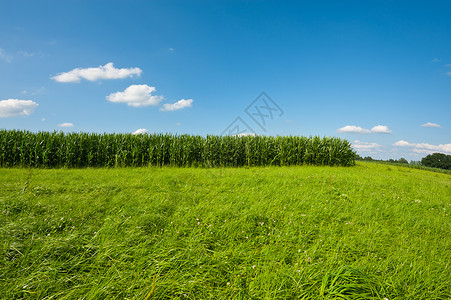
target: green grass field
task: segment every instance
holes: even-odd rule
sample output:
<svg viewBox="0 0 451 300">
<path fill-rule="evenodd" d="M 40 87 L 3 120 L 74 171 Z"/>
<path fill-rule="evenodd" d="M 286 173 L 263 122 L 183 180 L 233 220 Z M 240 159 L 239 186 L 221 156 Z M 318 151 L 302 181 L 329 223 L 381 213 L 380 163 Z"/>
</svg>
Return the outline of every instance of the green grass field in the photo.
<svg viewBox="0 0 451 300">
<path fill-rule="evenodd" d="M 96 169 L 0 169 L 0 299 L 347 299 L 449 299 L 451 282 L 451 175 L 381 164 L 359 163 L 353 167 L 327 167 L 321 166 L 232 168 L 173 168 L 167 167 Z"/>
</svg>

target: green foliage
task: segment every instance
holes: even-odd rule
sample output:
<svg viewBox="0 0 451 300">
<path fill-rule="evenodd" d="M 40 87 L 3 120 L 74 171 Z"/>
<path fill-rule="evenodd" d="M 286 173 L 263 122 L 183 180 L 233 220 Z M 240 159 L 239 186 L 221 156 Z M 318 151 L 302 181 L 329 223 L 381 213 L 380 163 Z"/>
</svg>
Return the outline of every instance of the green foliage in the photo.
<svg viewBox="0 0 451 300">
<path fill-rule="evenodd" d="M 447 155 L 442 153 L 434 153 L 424 157 L 421 161 L 422 165 L 429 167 L 451 170 L 451 155 Z"/>
<path fill-rule="evenodd" d="M 414 299 L 450 299 L 451 274 L 448 269 L 451 258 L 450 188 L 451 179 L 449 175 L 390 165 L 359 162 L 355 168 L 319 166 L 247 168 L 142 168 L 36 169 L 14 168 L 0 169 L 0 299 L 145 299 L 150 294 L 149 299 Z"/>
<path fill-rule="evenodd" d="M 332 137 L 311 137 L 287 136 L 283 137 L 259 136 L 248 136 L 244 137 L 230 136 L 214 136 L 210 135 L 206 137 L 186 135 L 154 134 L 133 135 L 129 134 L 112 134 L 45 132 L 32 133 L 28 131 L 6 130 L 0 130 L 0 167 L 29 166 L 42 168 L 65 167 L 138 167 L 143 166 L 214 167 L 267 166 L 274 165 L 281 166 L 309 164 L 314 165 L 333 165 L 350 166 L 355 164 L 354 160 L 355 156 L 348 141 Z"/>
</svg>

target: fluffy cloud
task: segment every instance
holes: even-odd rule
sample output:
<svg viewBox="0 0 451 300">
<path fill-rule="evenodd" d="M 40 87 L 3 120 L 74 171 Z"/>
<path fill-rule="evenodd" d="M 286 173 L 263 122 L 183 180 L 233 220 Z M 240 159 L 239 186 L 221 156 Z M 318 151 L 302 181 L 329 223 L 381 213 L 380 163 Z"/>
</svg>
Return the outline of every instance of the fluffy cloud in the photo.
<svg viewBox="0 0 451 300">
<path fill-rule="evenodd" d="M 134 135 L 143 134 L 148 132 L 148 130 L 144 128 L 141 128 L 137 130 L 132 133 L 132 135 Z"/>
<path fill-rule="evenodd" d="M 62 123 L 57 125 L 59 126 L 57 127 L 65 127 L 69 128 L 70 127 L 74 127 L 74 124 L 72 123 Z"/>
<path fill-rule="evenodd" d="M 360 127 L 352 125 L 348 125 L 338 129 L 337 132 L 342 133 L 370 133 L 371 131 L 367 129 L 364 129 Z"/>
<path fill-rule="evenodd" d="M 378 133 L 389 133 L 393 132 L 386 126 L 382 125 L 376 125 L 378 126 L 374 126 L 371 130 L 371 132 Z"/>
<path fill-rule="evenodd" d="M 163 104 L 163 106 L 159 109 L 162 111 L 173 111 L 181 109 L 192 106 L 193 101 L 192 99 L 188 99 L 188 100 L 183 99 L 171 104 Z"/>
<path fill-rule="evenodd" d="M 30 100 L 29 100 L 7 99 L 9 100 L 1 100 L 0 103 L 0 118 L 13 117 L 13 116 L 26 115 L 30 115 L 36 109 L 38 105 L 37 103 Z"/>
<path fill-rule="evenodd" d="M 427 122 L 427 123 L 420 125 L 423 127 L 434 127 L 439 128 L 442 126 L 440 125 L 435 123 Z"/>
<path fill-rule="evenodd" d="M 146 85 L 131 85 L 122 92 L 113 93 L 106 97 L 107 100 L 112 102 L 119 103 L 125 103 L 130 106 L 136 107 L 151 106 L 157 106 L 162 99 L 163 101 L 163 96 L 152 95 L 152 93 L 156 91 L 157 88 Z"/>
<path fill-rule="evenodd" d="M 413 151 L 417 153 L 430 153 L 439 152 L 447 154 L 451 154 L 451 144 L 445 144 L 433 145 L 425 143 L 410 143 L 406 141 L 402 140 L 399 141 L 393 144 L 393 146 L 405 147 L 409 147 L 414 148 Z"/>
<path fill-rule="evenodd" d="M 354 149 L 363 151 L 368 150 L 373 150 L 382 147 L 382 146 L 376 143 L 372 143 L 362 142 L 358 140 L 355 140 L 352 144 L 352 146 Z"/>
<path fill-rule="evenodd" d="M 83 79 L 94 81 L 104 79 L 120 79 L 135 76 L 133 75 L 140 76 L 143 71 L 139 68 L 125 68 L 119 69 L 115 68 L 113 63 L 111 62 L 103 66 L 100 66 L 96 68 L 77 68 L 67 72 L 62 73 L 50 78 L 58 82 L 79 82 Z"/>
<path fill-rule="evenodd" d="M 374 126 L 371 130 L 362 128 L 362 127 L 352 125 L 348 125 L 338 129 L 337 132 L 342 133 L 358 133 L 362 134 L 373 133 L 390 133 L 392 132 L 387 126 L 381 125 Z"/>
</svg>

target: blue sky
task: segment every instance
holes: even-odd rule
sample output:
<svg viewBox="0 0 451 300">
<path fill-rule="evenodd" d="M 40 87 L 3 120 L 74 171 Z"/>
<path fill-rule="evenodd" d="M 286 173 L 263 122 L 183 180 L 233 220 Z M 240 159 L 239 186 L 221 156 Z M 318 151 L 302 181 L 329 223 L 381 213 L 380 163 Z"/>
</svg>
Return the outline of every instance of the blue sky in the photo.
<svg viewBox="0 0 451 300">
<path fill-rule="evenodd" d="M 360 155 L 386 159 L 403 157 L 415 161 L 432 152 L 451 153 L 451 1 L 87 1 L 0 1 L 0 128 L 38 131 L 131 132 L 163 132 L 196 134 L 251 133 L 270 135 L 305 135 L 336 136 L 348 139 Z"/>
</svg>

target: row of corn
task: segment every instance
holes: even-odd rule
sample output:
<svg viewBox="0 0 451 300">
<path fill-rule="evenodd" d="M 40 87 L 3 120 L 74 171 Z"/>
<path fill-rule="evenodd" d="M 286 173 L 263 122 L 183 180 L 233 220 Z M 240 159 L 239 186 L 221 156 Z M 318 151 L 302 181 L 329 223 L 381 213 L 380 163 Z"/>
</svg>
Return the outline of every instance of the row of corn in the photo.
<svg viewBox="0 0 451 300">
<path fill-rule="evenodd" d="M 164 134 L 142 134 L 138 135 L 126 134 L 71 133 L 55 132 L 36 132 L 13 130 L 0 130 L 0 167 L 26 166 L 50 168 L 57 167 L 109 167 L 144 166 L 215 167 L 222 166 L 226 167 L 284 165 L 300 165 L 304 164 L 353 166 L 355 155 L 348 141 L 333 137 L 269 136 L 219 136 L 209 135 L 205 137 L 201 136 Z"/>
</svg>

